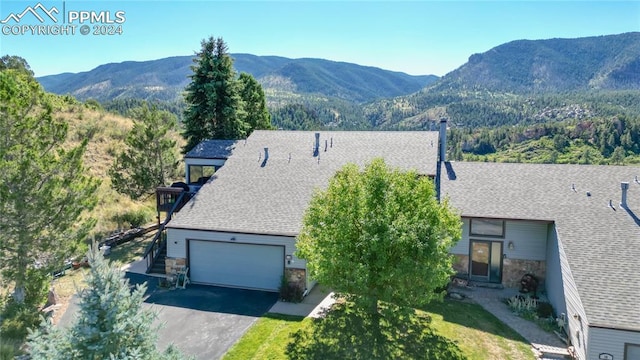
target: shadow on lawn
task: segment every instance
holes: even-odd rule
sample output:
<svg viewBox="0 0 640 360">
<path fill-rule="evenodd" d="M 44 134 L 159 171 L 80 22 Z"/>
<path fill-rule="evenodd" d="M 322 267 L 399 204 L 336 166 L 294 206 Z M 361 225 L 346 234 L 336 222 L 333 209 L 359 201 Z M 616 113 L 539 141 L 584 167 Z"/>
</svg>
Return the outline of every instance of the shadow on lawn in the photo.
<svg viewBox="0 0 640 360">
<path fill-rule="evenodd" d="M 512 329 L 506 324 L 477 304 L 464 301 L 452 300 L 445 300 L 441 302 L 433 302 L 421 310 L 436 314 L 441 315 L 446 322 L 458 324 L 464 327 L 476 329 L 486 333 L 489 333 L 505 339 L 527 343 L 525 339 Z M 536 326 L 533 322 L 531 326 Z"/>
<path fill-rule="evenodd" d="M 350 304 L 338 303 L 320 319 L 314 319 L 310 326 L 302 328 L 291 336 L 291 341 L 287 347 L 287 353 L 290 359 L 391 359 L 399 358 L 406 359 L 465 359 L 456 343 L 435 333 L 430 326 L 431 319 L 426 314 L 417 314 L 413 309 L 396 307 L 391 305 L 381 305 L 379 309 L 380 322 L 378 331 L 376 331 L 374 316 Z"/>
</svg>

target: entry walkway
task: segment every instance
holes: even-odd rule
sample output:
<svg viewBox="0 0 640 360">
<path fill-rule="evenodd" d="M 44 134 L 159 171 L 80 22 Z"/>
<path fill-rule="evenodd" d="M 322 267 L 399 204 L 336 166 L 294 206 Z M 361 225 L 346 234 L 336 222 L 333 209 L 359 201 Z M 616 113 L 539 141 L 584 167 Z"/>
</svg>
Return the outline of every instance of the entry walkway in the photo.
<svg viewBox="0 0 640 360">
<path fill-rule="evenodd" d="M 300 303 L 294 303 L 279 301 L 274 304 L 268 312 L 273 313 L 309 317 L 320 317 L 324 310 L 328 309 L 335 302 L 334 293 L 323 287 L 324 286 L 316 285 L 311 291 Z"/>
</svg>

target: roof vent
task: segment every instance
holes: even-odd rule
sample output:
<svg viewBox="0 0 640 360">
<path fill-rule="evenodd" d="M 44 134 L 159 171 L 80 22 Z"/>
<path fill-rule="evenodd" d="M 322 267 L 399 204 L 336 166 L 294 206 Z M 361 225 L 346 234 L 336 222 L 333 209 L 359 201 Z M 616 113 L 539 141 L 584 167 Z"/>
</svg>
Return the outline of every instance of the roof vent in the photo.
<svg viewBox="0 0 640 360">
<path fill-rule="evenodd" d="M 331 137 L 330 140 L 330 146 L 332 149 L 333 145 L 333 137 Z"/>
<path fill-rule="evenodd" d="M 638 177 L 637 174 L 634 178 L 634 182 L 636 183 L 640 183 L 639 179 L 638 181 Z"/>
<path fill-rule="evenodd" d="M 571 188 L 574 192 L 577 192 L 577 190 L 575 186 L 576 185 L 572 183 Z"/>
<path fill-rule="evenodd" d="M 627 182 L 621 182 L 621 198 L 620 207 L 627 209 L 627 194 L 629 186 L 629 183 Z"/>
<path fill-rule="evenodd" d="M 320 133 L 315 133 L 315 142 L 314 146 L 313 155 L 315 157 L 319 155 L 320 137 Z"/>
<path fill-rule="evenodd" d="M 325 139 L 325 147 L 324 151 L 326 152 L 328 147 L 328 140 Z"/>
<path fill-rule="evenodd" d="M 261 167 L 265 167 L 267 163 L 269 156 L 268 147 L 265 147 L 264 150 L 264 159 L 261 165 Z"/>
<path fill-rule="evenodd" d="M 611 199 L 610 201 L 609 199 L 609 204 L 608 206 L 615 211 L 616 209 L 613 204 Z"/>
</svg>

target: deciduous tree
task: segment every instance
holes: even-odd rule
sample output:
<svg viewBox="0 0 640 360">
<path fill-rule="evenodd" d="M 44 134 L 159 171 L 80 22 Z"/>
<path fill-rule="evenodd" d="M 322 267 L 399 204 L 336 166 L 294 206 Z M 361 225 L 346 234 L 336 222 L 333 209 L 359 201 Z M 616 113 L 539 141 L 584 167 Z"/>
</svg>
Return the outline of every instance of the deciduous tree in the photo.
<svg viewBox="0 0 640 360">
<path fill-rule="evenodd" d="M 304 217 L 303 226 L 297 244 L 299 257 L 306 259 L 310 277 L 341 293 L 354 294 L 363 299 L 376 311 L 378 300 L 405 306 L 422 306 L 442 295 L 436 290 L 446 285 L 453 270 L 449 250 L 461 237 L 461 223 L 459 215 L 449 207 L 446 198 L 441 204 L 436 200 L 434 186 L 430 179 L 411 171 L 404 172 L 387 166 L 382 159 L 375 159 L 362 170 L 354 164 L 345 166 L 331 179 L 328 188 L 315 194 Z"/>
<path fill-rule="evenodd" d="M 150 107 L 147 103 L 140 107 L 130 110 L 129 115 L 134 121 L 134 127 L 125 140 L 127 148 L 118 155 L 109 172 L 114 189 L 135 199 L 139 198 L 154 191 L 156 187 L 164 185 L 177 176 L 177 154 L 176 141 L 170 138 L 170 132 L 176 129 L 176 119 L 174 115 L 166 111 L 159 110 L 154 106 Z"/>
</svg>

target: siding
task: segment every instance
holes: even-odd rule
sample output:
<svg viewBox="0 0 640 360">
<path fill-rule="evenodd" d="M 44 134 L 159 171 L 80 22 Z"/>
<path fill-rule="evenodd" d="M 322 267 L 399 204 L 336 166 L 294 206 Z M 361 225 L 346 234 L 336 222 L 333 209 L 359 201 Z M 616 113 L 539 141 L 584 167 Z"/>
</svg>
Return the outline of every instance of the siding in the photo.
<svg viewBox="0 0 640 360">
<path fill-rule="evenodd" d="M 613 360 L 638 360 L 636 359 L 624 359 L 625 343 L 640 345 L 640 332 L 635 332 L 629 331 L 590 327 L 589 332 L 588 359 L 598 359 L 600 353 L 607 353 L 613 355 Z"/>
<path fill-rule="evenodd" d="M 546 275 L 545 284 L 547 296 L 555 311 L 557 317 L 560 317 L 564 312 L 566 320 L 567 308 L 564 296 L 564 287 L 560 259 L 560 253 L 555 225 L 551 224 L 548 227 L 546 262 Z"/>
<path fill-rule="evenodd" d="M 295 244 L 295 238 L 283 236 L 263 235 L 207 231 L 169 228 L 167 231 L 167 256 L 174 258 L 187 258 L 187 239 L 200 240 L 207 240 L 229 242 L 234 242 L 230 240 L 235 237 L 235 242 L 242 243 L 259 244 L 280 245 L 285 247 L 285 255 L 294 255 L 291 264 L 285 264 L 285 268 L 295 268 L 306 269 L 306 261 L 295 257 L 294 253 L 296 249 Z"/>
<path fill-rule="evenodd" d="M 554 230 L 557 242 L 559 259 L 562 277 L 561 281 L 563 286 L 564 299 L 566 306 L 566 317 L 568 325 L 567 330 L 569 338 L 576 351 L 577 359 L 582 360 L 586 360 L 586 350 L 589 334 L 588 321 L 575 283 L 561 239 Z"/>
<path fill-rule="evenodd" d="M 450 250 L 451 254 L 469 255 L 469 244 L 470 238 L 481 240 L 504 241 L 503 250 L 507 257 L 512 259 L 533 260 L 539 260 L 544 261 L 546 258 L 548 223 L 535 221 L 513 220 L 506 220 L 505 225 L 505 238 L 501 238 L 477 236 L 469 236 L 470 220 L 468 217 L 462 219 L 463 224 L 461 240 Z M 514 250 L 507 249 L 510 241 L 514 243 Z"/>
</svg>

